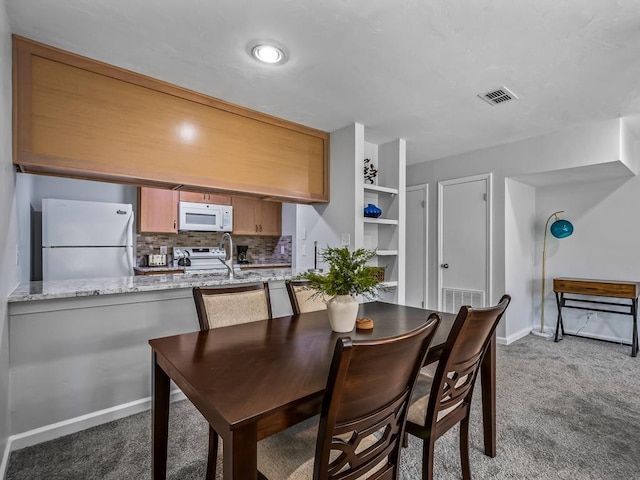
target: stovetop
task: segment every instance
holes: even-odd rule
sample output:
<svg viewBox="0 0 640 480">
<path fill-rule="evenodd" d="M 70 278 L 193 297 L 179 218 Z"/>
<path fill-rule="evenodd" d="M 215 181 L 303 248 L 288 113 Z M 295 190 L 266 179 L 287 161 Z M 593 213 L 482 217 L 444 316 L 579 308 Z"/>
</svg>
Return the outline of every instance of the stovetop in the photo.
<svg viewBox="0 0 640 480">
<path fill-rule="evenodd" d="M 226 249 L 218 247 L 174 247 L 173 252 L 173 262 L 175 266 L 184 267 L 185 272 L 196 271 L 211 271 L 214 273 L 223 273 L 227 271 L 227 267 L 222 263 L 226 257 Z"/>
</svg>

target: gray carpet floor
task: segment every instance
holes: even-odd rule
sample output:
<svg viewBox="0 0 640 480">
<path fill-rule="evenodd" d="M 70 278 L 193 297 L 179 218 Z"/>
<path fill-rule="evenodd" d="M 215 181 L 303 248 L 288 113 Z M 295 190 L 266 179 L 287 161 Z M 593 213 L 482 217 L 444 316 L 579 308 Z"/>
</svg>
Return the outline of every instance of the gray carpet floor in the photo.
<svg viewBox="0 0 640 480">
<path fill-rule="evenodd" d="M 640 357 L 631 359 L 629 346 L 569 337 L 558 344 L 530 335 L 506 347 L 499 345 L 497 378 L 498 398 L 498 456 L 492 459 L 482 454 L 480 394 L 476 392 L 472 411 L 471 462 L 473 477 L 477 479 L 640 479 Z M 61 479 L 150 479 L 150 412 L 145 412 L 55 440 L 13 452 L 10 457 L 6 480 Z M 204 479 L 207 441 L 207 424 L 187 400 L 171 405 L 168 478 L 175 480 Z M 436 479 L 461 479 L 458 444 L 458 431 L 456 427 L 436 442 L 434 475 Z M 409 449 L 403 449 L 401 479 L 419 479 L 421 470 L 421 444 L 411 437 Z"/>
</svg>

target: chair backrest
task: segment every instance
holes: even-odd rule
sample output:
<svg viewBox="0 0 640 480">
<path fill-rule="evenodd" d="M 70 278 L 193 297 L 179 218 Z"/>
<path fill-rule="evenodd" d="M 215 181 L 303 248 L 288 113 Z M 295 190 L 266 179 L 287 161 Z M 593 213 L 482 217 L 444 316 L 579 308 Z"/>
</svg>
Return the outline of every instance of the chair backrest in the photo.
<svg viewBox="0 0 640 480">
<path fill-rule="evenodd" d="M 348 337 L 338 339 L 334 353 L 321 413 L 314 466 L 314 479 L 357 478 L 368 472 L 374 478 L 397 479 L 400 452 L 410 397 L 416 380 L 430 344 L 440 320 L 438 316 L 432 313 L 425 324 L 411 332 L 397 337 L 367 341 L 353 341 Z M 381 434 L 381 439 L 373 435 L 377 431 Z"/>
<path fill-rule="evenodd" d="M 431 428 L 432 435 L 437 438 L 466 416 L 470 407 L 475 380 L 493 334 L 512 297 L 504 294 L 496 306 L 484 308 L 461 307 L 446 342 L 433 379 L 426 412 L 425 428 Z"/>
<path fill-rule="evenodd" d="M 322 295 L 315 295 L 318 291 L 310 287 L 310 281 L 288 281 L 286 285 L 292 308 L 294 314 L 296 314 L 317 311 L 326 309 L 326 302 L 330 299 Z"/>
<path fill-rule="evenodd" d="M 219 288 L 209 288 L 193 287 L 193 293 L 201 331 L 205 330 L 272 318 L 268 283 L 264 282 L 259 284 L 247 285 Z"/>
</svg>

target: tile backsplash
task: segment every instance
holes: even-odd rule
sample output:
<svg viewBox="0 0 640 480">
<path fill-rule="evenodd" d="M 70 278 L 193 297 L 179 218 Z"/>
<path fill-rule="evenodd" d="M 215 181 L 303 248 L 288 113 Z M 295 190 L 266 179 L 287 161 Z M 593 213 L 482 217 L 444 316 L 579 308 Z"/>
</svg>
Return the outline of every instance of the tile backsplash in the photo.
<svg viewBox="0 0 640 480">
<path fill-rule="evenodd" d="M 183 232 L 178 234 L 137 234 L 137 264 L 141 266 L 143 257 L 148 254 L 160 254 L 160 246 L 167 246 L 168 260 L 171 264 L 173 247 L 200 246 L 219 246 L 223 233 L 199 232 Z M 248 245 L 248 259 L 250 263 L 260 263 L 264 264 L 279 263 L 291 264 L 292 255 L 292 236 L 268 237 L 232 235 L 234 250 L 237 245 Z M 234 260 L 238 252 L 234 251 Z M 282 247 L 284 247 L 284 253 L 281 253 Z"/>
</svg>

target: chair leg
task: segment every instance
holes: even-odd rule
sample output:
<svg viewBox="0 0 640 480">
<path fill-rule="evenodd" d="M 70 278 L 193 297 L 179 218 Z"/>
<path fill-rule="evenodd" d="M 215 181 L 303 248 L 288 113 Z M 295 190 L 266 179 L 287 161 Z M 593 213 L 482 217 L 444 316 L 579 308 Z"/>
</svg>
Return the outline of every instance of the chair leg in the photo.
<svg viewBox="0 0 640 480">
<path fill-rule="evenodd" d="M 207 464 L 206 476 L 206 480 L 215 480 L 216 474 L 217 459 L 218 441 L 218 435 L 216 431 L 210 425 L 209 432 L 209 442 Z"/>
<path fill-rule="evenodd" d="M 431 438 L 429 439 L 423 439 L 423 454 L 422 465 L 423 469 L 422 476 L 422 480 L 433 480 L 433 470 L 434 450 L 434 446 L 435 440 Z"/>
<path fill-rule="evenodd" d="M 460 454 L 462 470 L 462 474 L 463 480 L 471 480 L 471 474 L 469 454 L 469 414 L 460 422 Z"/>
</svg>

